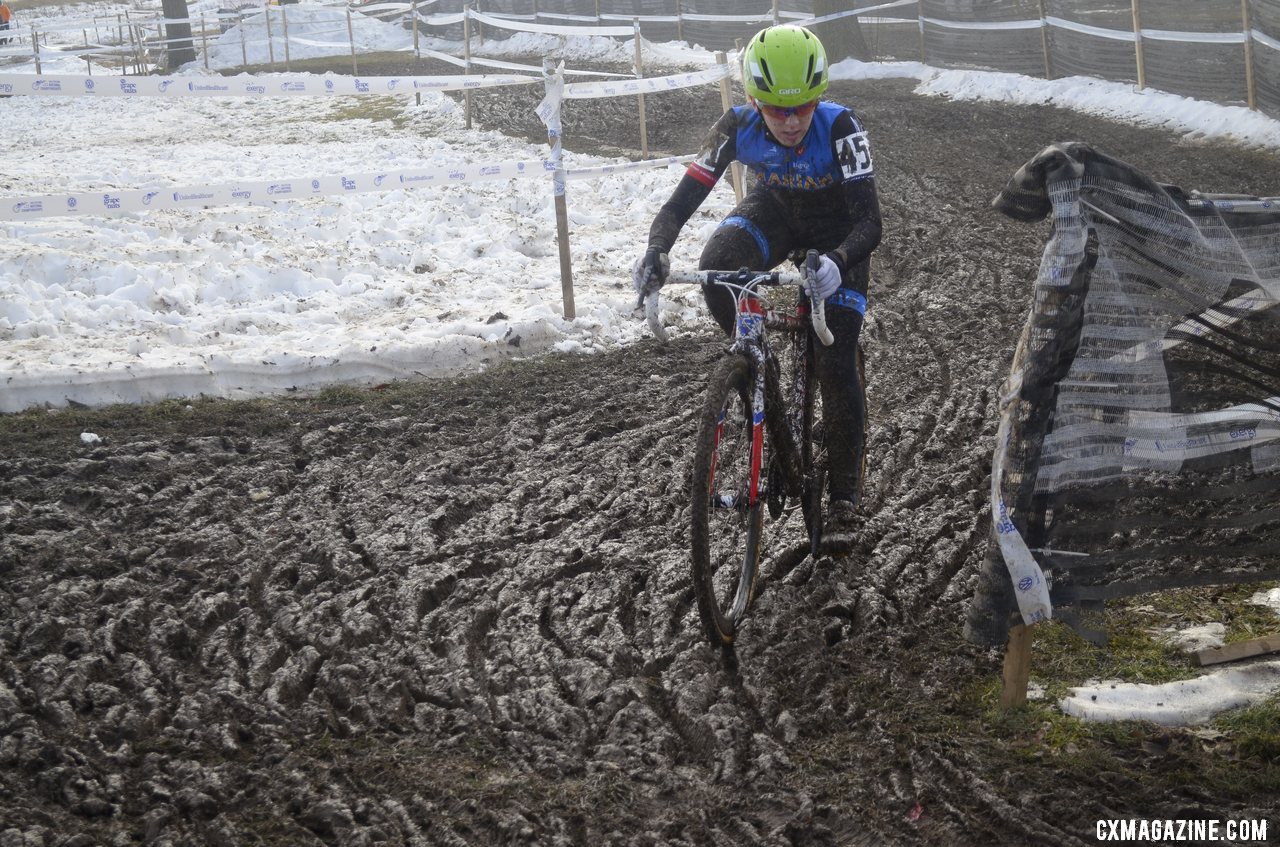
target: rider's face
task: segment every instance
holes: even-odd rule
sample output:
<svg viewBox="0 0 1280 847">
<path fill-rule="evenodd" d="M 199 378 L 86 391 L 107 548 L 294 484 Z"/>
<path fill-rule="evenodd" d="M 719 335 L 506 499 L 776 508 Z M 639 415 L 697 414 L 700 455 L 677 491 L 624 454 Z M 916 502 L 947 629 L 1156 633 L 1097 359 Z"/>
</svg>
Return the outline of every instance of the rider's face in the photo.
<svg viewBox="0 0 1280 847">
<path fill-rule="evenodd" d="M 772 135 L 785 147 L 796 147 L 809 130 L 817 103 L 816 100 L 797 107 L 785 109 L 758 103 L 755 104 Z"/>
</svg>

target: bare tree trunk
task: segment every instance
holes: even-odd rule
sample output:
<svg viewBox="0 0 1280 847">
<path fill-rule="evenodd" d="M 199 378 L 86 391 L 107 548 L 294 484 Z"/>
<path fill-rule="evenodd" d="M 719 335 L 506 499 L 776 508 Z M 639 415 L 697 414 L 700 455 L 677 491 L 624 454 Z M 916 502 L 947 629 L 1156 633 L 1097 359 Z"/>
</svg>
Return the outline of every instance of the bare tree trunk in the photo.
<svg viewBox="0 0 1280 847">
<path fill-rule="evenodd" d="M 162 9 L 165 18 L 169 20 L 181 20 L 181 23 L 165 23 L 165 31 L 167 66 L 168 70 L 174 70 L 183 65 L 196 61 L 196 55 L 193 43 L 188 8 L 186 0 L 162 0 Z"/>
<path fill-rule="evenodd" d="M 812 28 L 814 32 L 822 41 L 827 52 L 829 61 L 836 62 L 846 58 L 853 58 L 863 61 L 872 61 L 871 51 L 863 35 L 858 18 L 853 15 L 818 24 Z M 813 0 L 812 6 L 814 15 L 818 17 L 846 11 L 852 6 L 845 0 Z"/>
</svg>

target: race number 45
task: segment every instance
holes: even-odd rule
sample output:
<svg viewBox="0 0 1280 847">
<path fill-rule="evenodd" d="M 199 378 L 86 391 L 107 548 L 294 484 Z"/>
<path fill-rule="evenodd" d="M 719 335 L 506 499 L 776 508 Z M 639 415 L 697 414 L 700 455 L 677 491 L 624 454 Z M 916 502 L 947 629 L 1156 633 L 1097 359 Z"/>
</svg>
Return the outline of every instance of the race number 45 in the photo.
<svg viewBox="0 0 1280 847">
<path fill-rule="evenodd" d="M 838 140 L 836 146 L 845 181 L 846 180 L 863 177 L 872 174 L 872 158 L 866 132 L 862 131 L 849 135 Z"/>
</svg>

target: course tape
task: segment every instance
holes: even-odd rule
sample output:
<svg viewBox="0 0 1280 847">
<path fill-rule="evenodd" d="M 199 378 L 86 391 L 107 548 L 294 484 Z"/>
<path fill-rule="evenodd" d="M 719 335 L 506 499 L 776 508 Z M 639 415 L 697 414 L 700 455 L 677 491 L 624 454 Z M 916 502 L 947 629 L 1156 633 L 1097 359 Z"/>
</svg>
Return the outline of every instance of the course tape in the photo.
<svg viewBox="0 0 1280 847">
<path fill-rule="evenodd" d="M 506 75 L 371 77 L 288 75 L 219 77 L 42 75 L 24 74 L 0 74 L 0 95 L 30 95 L 120 97 L 153 96 L 178 97 L 280 97 L 284 96 L 405 94 L 426 90 L 439 91 L 473 89 L 533 83 L 540 81 L 539 77 Z"/>
<path fill-rule="evenodd" d="M 470 15 L 473 19 L 496 27 L 513 30 L 547 34 L 568 35 L 603 36 L 629 36 L 634 35 L 634 27 L 574 27 L 527 23 L 519 25 L 511 21 L 477 12 L 471 10 Z"/>
<path fill-rule="evenodd" d="M 564 95 L 565 99 L 584 99 L 631 95 L 658 92 L 693 87 L 715 82 L 730 76 L 733 72 L 728 64 L 707 70 L 656 78 L 631 79 L 617 82 L 594 82 L 576 83 L 565 86 Z"/>
<path fill-rule="evenodd" d="M 228 205 L 260 204 L 371 192 L 386 192 L 507 179 L 551 176 L 555 167 L 547 160 L 482 162 L 417 169 L 390 170 L 383 172 L 260 181 L 246 181 L 203 186 L 173 187 L 120 191 L 112 190 L 56 195 L 0 198 L 0 220 L 28 220 L 64 216 L 118 216 L 152 210 L 203 208 Z M 566 170 L 563 177 L 574 181 L 667 166 L 689 161 L 692 157 L 669 157 L 658 159 Z"/>
</svg>

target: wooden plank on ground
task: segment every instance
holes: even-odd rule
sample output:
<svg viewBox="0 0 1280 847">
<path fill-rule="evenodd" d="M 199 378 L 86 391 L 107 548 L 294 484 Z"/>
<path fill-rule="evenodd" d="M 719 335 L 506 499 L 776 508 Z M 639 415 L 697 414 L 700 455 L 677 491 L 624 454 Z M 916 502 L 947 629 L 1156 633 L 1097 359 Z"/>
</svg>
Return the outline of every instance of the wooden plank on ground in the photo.
<svg viewBox="0 0 1280 847">
<path fill-rule="evenodd" d="M 1202 666 L 1239 660 L 1245 658 L 1280 651 L 1280 635 L 1270 635 L 1245 641 L 1235 642 L 1219 647 L 1197 651 L 1195 655 L 1198 664 Z"/>
</svg>

